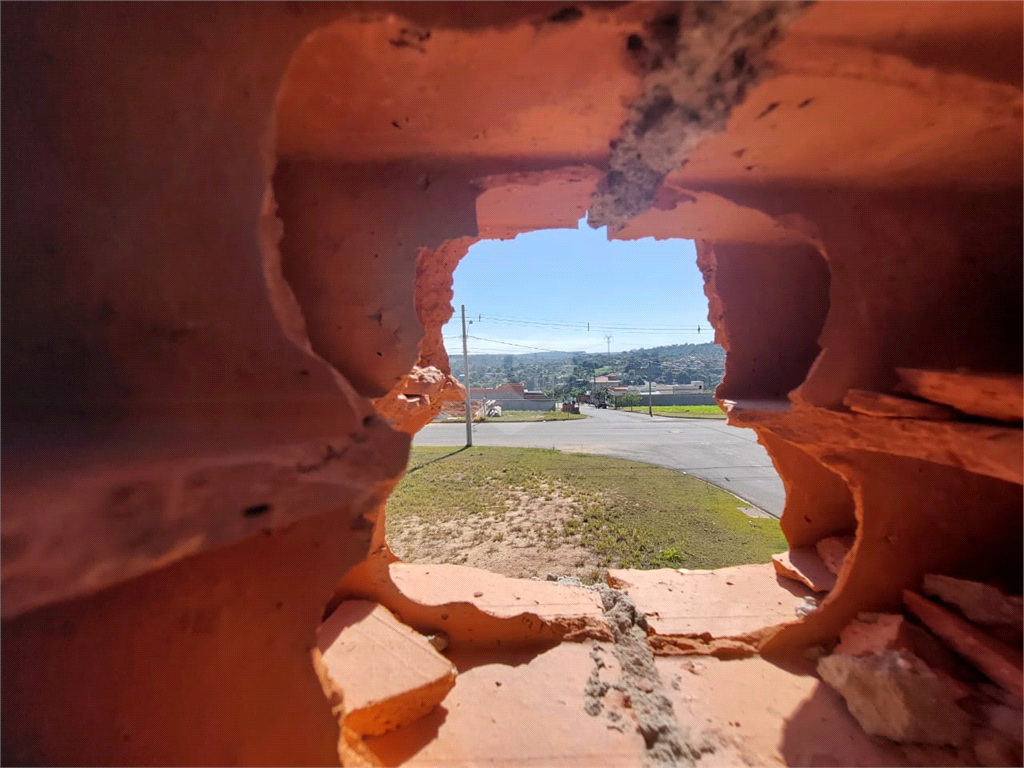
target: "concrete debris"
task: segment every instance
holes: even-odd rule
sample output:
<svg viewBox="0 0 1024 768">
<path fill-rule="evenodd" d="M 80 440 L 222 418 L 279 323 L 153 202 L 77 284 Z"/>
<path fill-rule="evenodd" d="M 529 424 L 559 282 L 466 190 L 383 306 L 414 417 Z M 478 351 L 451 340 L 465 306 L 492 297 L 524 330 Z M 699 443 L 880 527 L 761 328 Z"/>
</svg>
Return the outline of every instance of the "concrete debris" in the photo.
<svg viewBox="0 0 1024 768">
<path fill-rule="evenodd" d="M 667 696 L 655 663 L 655 657 L 647 643 L 647 622 L 626 593 L 607 587 L 600 587 L 600 591 L 607 621 L 615 638 L 614 653 L 622 668 L 622 691 L 628 702 L 646 746 L 645 766 L 667 766 L 693 765 L 707 749 L 700 745 L 691 744 L 677 723 L 671 699 Z"/>
<path fill-rule="evenodd" d="M 903 650 L 912 651 L 912 644 L 906 635 L 909 624 L 902 614 L 860 614 L 857 619 L 851 622 L 842 631 L 839 644 L 835 649 L 835 653 L 856 656 L 865 656 L 891 650 Z"/>
<path fill-rule="evenodd" d="M 855 541 L 855 536 L 834 536 L 820 540 L 815 546 L 816 551 L 826 567 L 832 574 L 839 575 L 846 558 Z"/>
<path fill-rule="evenodd" d="M 593 585 L 584 584 L 581 579 L 575 576 L 562 576 L 552 573 L 547 573 L 545 579 L 546 581 L 555 583 L 562 586 L 568 586 L 572 587 L 594 589 Z"/>
<path fill-rule="evenodd" d="M 612 142 L 608 173 L 591 200 L 589 222 L 592 227 L 608 226 L 611 233 L 619 231 L 628 219 L 649 209 L 666 175 L 681 166 L 701 141 L 723 130 L 734 105 L 743 101 L 750 89 L 772 71 L 766 53 L 782 39 L 782 33 L 809 5 L 801 2 L 764 2 L 680 3 L 672 24 L 649 29 L 646 35 L 634 34 L 627 41 L 627 51 L 646 74 L 643 94 L 630 105 L 630 114 L 620 136 Z"/>
<path fill-rule="evenodd" d="M 888 651 L 859 657 L 846 654 L 834 654 L 820 660 L 816 666 L 822 679 L 842 695 L 851 713 L 867 733 L 888 738 L 894 741 L 957 746 L 966 742 L 971 732 L 971 717 L 959 706 L 947 683 L 916 656 L 904 650 Z"/>
<path fill-rule="evenodd" d="M 798 617 L 803 618 L 817 611 L 820 607 L 817 599 L 812 596 L 806 596 L 795 607 L 795 612 Z"/>
<path fill-rule="evenodd" d="M 956 655 L 926 630 L 912 623 L 902 614 L 862 613 L 845 627 L 833 654 L 819 660 L 817 669 L 823 680 L 838 691 L 865 732 L 913 745 L 913 749 L 959 746 L 958 756 L 970 763 L 985 766 L 1020 765 L 1024 716 L 1020 688 L 1021 678 L 1020 652 L 992 637 L 938 605 L 910 591 L 903 593 L 907 607 L 952 648 L 1003 687 L 965 682 L 977 678 Z M 927 576 L 925 588 L 955 604 L 965 604 L 972 615 L 1005 621 L 1013 616 L 1013 600 L 992 586 L 940 576 Z M 977 596 L 976 604 L 969 604 L 970 596 Z"/>
<path fill-rule="evenodd" d="M 434 632 L 436 633 L 425 635 L 426 640 L 438 651 L 442 652 L 449 646 L 449 638 L 445 633 L 441 632 Z"/>
<path fill-rule="evenodd" d="M 588 678 L 584 690 L 584 710 L 588 715 L 595 716 L 599 715 L 602 710 L 602 705 L 601 700 L 608 691 L 610 686 L 607 682 L 600 679 L 598 668 L 596 666 Z"/>
<path fill-rule="evenodd" d="M 839 644 L 833 652 L 857 656 L 863 656 L 890 650 L 905 650 L 915 654 L 933 668 L 950 673 L 955 671 L 957 664 L 950 651 L 926 631 L 910 622 L 901 614 L 862 613 L 842 631 Z"/>
</svg>

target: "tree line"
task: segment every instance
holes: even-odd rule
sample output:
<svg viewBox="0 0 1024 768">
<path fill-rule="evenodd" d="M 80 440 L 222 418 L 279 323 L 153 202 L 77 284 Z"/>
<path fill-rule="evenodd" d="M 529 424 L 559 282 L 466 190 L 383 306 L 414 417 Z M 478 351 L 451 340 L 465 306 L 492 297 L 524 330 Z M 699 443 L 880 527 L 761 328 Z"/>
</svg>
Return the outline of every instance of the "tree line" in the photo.
<svg viewBox="0 0 1024 768">
<path fill-rule="evenodd" d="M 703 381 L 708 392 L 718 385 L 724 374 L 725 350 L 712 343 L 700 344 L 686 344 L 636 349 L 616 353 L 554 352 L 496 355 L 470 355 L 470 382 L 473 387 L 495 387 L 504 382 L 522 382 L 527 389 L 544 392 L 557 398 L 576 397 L 592 389 L 594 376 L 617 374 L 622 385 L 642 385 L 649 380 L 663 384 L 687 384 L 693 381 Z"/>
</svg>

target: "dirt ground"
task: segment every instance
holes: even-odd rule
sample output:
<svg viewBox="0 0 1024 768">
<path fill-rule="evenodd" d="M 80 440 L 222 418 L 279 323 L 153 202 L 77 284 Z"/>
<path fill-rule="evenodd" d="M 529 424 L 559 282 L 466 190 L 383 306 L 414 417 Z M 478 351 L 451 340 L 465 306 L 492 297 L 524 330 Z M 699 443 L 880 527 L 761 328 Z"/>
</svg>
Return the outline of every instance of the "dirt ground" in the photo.
<svg viewBox="0 0 1024 768">
<path fill-rule="evenodd" d="M 396 555 L 407 562 L 464 564 L 519 578 L 575 577 L 588 584 L 602 581 L 608 568 L 714 568 L 753 562 L 767 562 L 787 545 L 776 520 L 752 518 L 736 497 L 683 473 L 621 459 L 532 448 L 465 447 L 416 447 L 411 451 L 408 472 L 386 503 L 386 537 Z"/>
<path fill-rule="evenodd" d="M 580 545 L 580 535 L 566 532 L 564 523 L 582 517 L 582 507 L 565 489 L 541 484 L 542 497 L 521 489 L 509 488 L 504 502 L 505 508 L 488 515 L 473 515 L 445 521 L 430 521 L 418 516 L 405 517 L 397 528 L 389 532 L 388 541 L 394 553 L 404 561 L 412 563 L 451 563 L 483 568 L 500 574 L 518 578 L 546 578 L 548 574 L 578 577 L 587 584 L 603 579 L 603 570 L 597 568 L 595 552 Z"/>
</svg>

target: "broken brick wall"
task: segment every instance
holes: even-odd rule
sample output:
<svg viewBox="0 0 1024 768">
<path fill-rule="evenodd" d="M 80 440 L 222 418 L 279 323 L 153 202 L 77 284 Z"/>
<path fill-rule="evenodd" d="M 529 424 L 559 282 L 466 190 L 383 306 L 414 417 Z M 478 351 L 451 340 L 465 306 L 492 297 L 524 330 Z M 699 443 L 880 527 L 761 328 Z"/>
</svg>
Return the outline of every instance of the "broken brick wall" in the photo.
<svg viewBox="0 0 1024 768">
<path fill-rule="evenodd" d="M 939 567 L 972 576 L 1020 574 L 1020 425 L 902 423 L 850 414 L 842 403 L 849 388 L 890 391 L 902 366 L 1020 373 L 1021 6 L 1008 3 L 791 4 L 707 12 L 688 4 L 579 5 L 579 16 L 555 4 L 3 5 L 3 417 L 3 739 L 5 760 L 59 763 L 322 763 L 336 759 L 339 733 L 309 658 L 327 604 L 354 594 L 430 615 L 390 582 L 382 503 L 402 472 L 410 435 L 456 391 L 438 334 L 450 311 L 450 274 L 473 241 L 575 222 L 587 209 L 607 218 L 614 237 L 696 238 L 717 337 L 730 353 L 720 398 L 736 400 L 731 420 L 757 429 L 787 486 L 783 529 L 794 547 L 855 529 L 859 538 L 834 591 L 818 613 L 776 635 L 769 650 L 784 654 L 838 633 L 853 613 L 888 607 L 921 572 Z M 687 70 L 703 24 L 721 68 Z M 728 31 L 760 12 L 742 31 L 751 61 L 732 50 Z M 734 88 L 725 103 L 710 82 L 724 74 Z M 800 341 L 780 354 L 783 335 Z"/>
</svg>

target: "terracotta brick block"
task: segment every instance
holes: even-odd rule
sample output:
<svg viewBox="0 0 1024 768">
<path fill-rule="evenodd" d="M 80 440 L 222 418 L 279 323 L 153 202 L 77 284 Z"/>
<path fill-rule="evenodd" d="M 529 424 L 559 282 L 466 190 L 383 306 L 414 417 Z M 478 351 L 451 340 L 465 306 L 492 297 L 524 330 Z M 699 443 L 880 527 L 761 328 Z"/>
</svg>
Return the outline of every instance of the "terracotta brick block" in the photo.
<svg viewBox="0 0 1024 768">
<path fill-rule="evenodd" d="M 779 575 L 804 583 L 813 590 L 817 592 L 827 592 L 832 590 L 836 583 L 835 573 L 828 568 L 814 548 L 804 547 L 773 555 L 772 561 Z"/>
<path fill-rule="evenodd" d="M 342 693 L 345 726 L 360 734 L 381 734 L 416 720 L 435 708 L 455 684 L 456 668 L 430 644 L 426 638 L 400 622 L 384 607 L 369 601 L 346 601 L 321 625 L 317 633 L 317 646 L 322 656 L 324 672 Z"/>
</svg>

